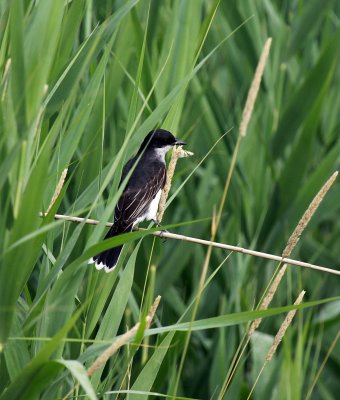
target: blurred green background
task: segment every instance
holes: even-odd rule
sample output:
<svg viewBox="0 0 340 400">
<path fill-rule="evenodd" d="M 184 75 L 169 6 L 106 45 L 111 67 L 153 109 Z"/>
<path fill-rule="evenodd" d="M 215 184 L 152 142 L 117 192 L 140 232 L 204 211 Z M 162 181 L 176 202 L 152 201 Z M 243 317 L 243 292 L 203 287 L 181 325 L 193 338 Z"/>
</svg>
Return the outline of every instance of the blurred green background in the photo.
<svg viewBox="0 0 340 400">
<path fill-rule="evenodd" d="M 149 235 L 128 243 L 117 268 L 110 274 L 96 271 L 85 259 L 99 251 L 105 230 L 104 222 L 112 220 L 121 168 L 134 153 L 145 135 L 156 126 L 166 128 L 188 143 L 187 147 L 195 156 L 178 161 L 169 204 L 162 224 L 189 223 L 169 230 L 209 240 L 213 209 L 219 206 L 237 138 L 244 104 L 266 38 L 272 37 L 272 47 L 247 134 L 241 143 L 233 176 L 215 240 L 280 255 L 290 235 L 315 194 L 339 166 L 340 44 L 340 3 L 335 0 L 247 0 L 241 1 L 185 0 L 99 0 L 2 0 L 0 4 L 0 96 L 0 399 L 140 398 L 183 397 L 202 399 L 246 399 L 265 360 L 266 352 L 285 316 L 281 314 L 265 319 L 246 347 L 232 381 L 224 393 L 223 386 L 253 311 L 278 265 L 273 262 L 234 253 L 213 249 L 207 273 L 212 278 L 201 295 L 196 316 L 191 313 L 190 305 L 197 294 L 207 247 L 170 240 L 163 242 Z M 339 336 L 340 299 L 299 311 L 272 361 L 266 366 L 250 398 L 257 399 L 337 399 L 340 388 L 340 348 L 335 339 Z M 292 258 L 336 269 L 340 266 L 340 185 L 336 182 L 303 234 Z M 191 334 L 187 352 L 184 345 L 191 332 L 189 328 L 177 333 L 175 327 L 124 347 L 88 380 L 85 370 L 116 336 L 140 321 L 157 294 L 163 296 L 152 327 L 175 326 L 178 321 L 203 320 L 200 329 Z M 301 289 L 306 290 L 305 302 L 339 296 L 339 276 L 289 266 L 271 307 L 291 306 Z M 63 169 L 69 168 L 66 183 L 50 214 L 43 220 L 36 215 L 47 208 Z M 95 226 L 53 221 L 53 212 L 100 219 L 102 224 Z M 205 319 L 223 315 L 230 318 L 211 330 Z M 235 317 L 247 311 L 242 322 Z M 183 354 L 183 368 L 178 368 Z"/>
</svg>

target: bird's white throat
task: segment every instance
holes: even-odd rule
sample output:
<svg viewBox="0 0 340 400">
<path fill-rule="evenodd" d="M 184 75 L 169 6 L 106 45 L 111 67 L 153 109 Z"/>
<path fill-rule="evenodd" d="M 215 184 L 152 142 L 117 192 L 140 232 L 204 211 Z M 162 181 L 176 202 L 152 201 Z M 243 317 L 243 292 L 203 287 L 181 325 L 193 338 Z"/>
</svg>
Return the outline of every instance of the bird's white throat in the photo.
<svg viewBox="0 0 340 400">
<path fill-rule="evenodd" d="M 159 148 L 154 149 L 156 157 L 161 161 L 165 162 L 165 154 L 173 147 L 170 145 L 168 146 L 166 146 Z"/>
</svg>

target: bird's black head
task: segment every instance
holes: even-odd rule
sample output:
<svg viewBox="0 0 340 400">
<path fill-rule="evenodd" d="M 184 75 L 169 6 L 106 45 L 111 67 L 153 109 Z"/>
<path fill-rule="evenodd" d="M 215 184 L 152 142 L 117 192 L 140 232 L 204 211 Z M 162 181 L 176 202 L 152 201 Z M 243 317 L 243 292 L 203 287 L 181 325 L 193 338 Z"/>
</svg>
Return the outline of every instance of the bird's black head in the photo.
<svg viewBox="0 0 340 400">
<path fill-rule="evenodd" d="M 143 142 L 140 148 L 140 151 L 144 151 L 144 149 L 154 149 L 169 148 L 175 145 L 185 145 L 186 143 L 182 141 L 175 138 L 169 131 L 162 129 L 156 129 L 148 133 Z"/>
</svg>

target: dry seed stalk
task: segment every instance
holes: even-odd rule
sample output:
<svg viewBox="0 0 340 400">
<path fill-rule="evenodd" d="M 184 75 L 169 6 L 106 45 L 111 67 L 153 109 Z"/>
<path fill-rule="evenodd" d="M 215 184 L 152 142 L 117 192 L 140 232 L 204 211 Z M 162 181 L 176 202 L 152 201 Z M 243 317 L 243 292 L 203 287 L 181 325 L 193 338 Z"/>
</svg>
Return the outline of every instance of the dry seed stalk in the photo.
<svg viewBox="0 0 340 400">
<path fill-rule="evenodd" d="M 146 325 L 146 329 L 148 329 L 149 328 L 151 323 L 153 319 L 159 304 L 162 296 L 158 295 L 155 300 L 153 304 L 151 306 L 148 315 L 148 319 Z"/>
<path fill-rule="evenodd" d="M 128 343 L 136 334 L 139 328 L 140 324 L 139 322 L 129 330 L 114 341 L 94 362 L 87 370 L 87 375 L 90 376 L 94 374 L 98 369 L 105 365 L 105 364 L 112 356 L 114 354 L 124 345 Z M 157 296 L 154 302 L 150 308 L 148 315 L 146 318 L 146 329 L 149 328 L 158 306 L 161 298 L 161 296 Z"/>
<path fill-rule="evenodd" d="M 61 191 L 64 184 L 68 169 L 66 169 L 68 168 L 64 169 L 59 180 L 57 185 L 53 196 L 49 206 L 47 210 L 47 214 L 49 212 L 59 195 Z"/>
<path fill-rule="evenodd" d="M 285 334 L 295 315 L 297 310 L 292 310 L 290 311 L 289 311 L 278 332 L 275 337 L 272 345 L 266 356 L 266 361 L 269 362 L 276 351 L 276 350 L 278 346 L 282 340 Z M 303 289 L 299 295 L 295 302 L 294 301 L 294 305 L 298 305 L 301 303 L 304 296 L 306 292 Z"/>
<path fill-rule="evenodd" d="M 259 308 L 261 310 L 266 310 L 271 302 L 280 282 L 286 270 L 288 264 L 284 264 L 279 270 L 273 281 L 270 286 L 267 293 L 262 302 Z M 248 336 L 251 336 L 258 327 L 260 324 L 262 320 L 262 318 L 258 318 L 252 322 L 248 331 Z"/>
<path fill-rule="evenodd" d="M 273 343 L 270 349 L 267 354 L 266 358 L 259 373 L 258 374 L 248 395 L 247 400 L 251 398 L 253 392 L 261 376 L 263 371 L 267 364 L 272 358 L 272 357 L 276 351 L 277 348 L 290 324 L 291 323 L 294 316 L 295 316 L 296 310 L 291 310 L 293 311 L 288 312 L 287 316 L 281 326 L 277 334 L 274 339 Z M 296 305 L 300 304 L 305 293 L 305 291 L 302 291 L 296 300 L 294 304 L 295 305 Z"/>
<path fill-rule="evenodd" d="M 129 340 L 135 336 L 139 328 L 140 323 L 138 323 L 132 328 L 122 335 L 96 359 L 92 365 L 88 368 L 87 373 L 88 376 L 92 376 L 98 369 L 105 365 L 105 364 L 118 350 L 120 348 L 124 345 L 129 342 Z"/>
<path fill-rule="evenodd" d="M 235 168 L 237 157 L 239 150 L 241 140 L 245 137 L 247 129 L 252 113 L 257 96 L 259 87 L 269 52 L 272 39 L 268 38 L 265 44 L 259 61 L 257 66 L 251 86 L 249 90 L 245 106 L 244 107 L 240 127 L 239 133 L 232 157 L 229 170 L 222 195 L 220 204 L 217 215 L 217 226 L 219 226 L 222 214 L 222 211 L 226 200 L 230 185 L 232 175 Z"/>
<path fill-rule="evenodd" d="M 171 184 L 178 158 L 188 157 L 193 155 L 193 152 L 185 151 L 182 146 L 178 146 L 173 148 L 171 159 L 168 166 L 167 171 L 166 182 L 160 198 L 158 213 L 158 222 L 161 223 L 165 210 L 165 205 L 171 186 Z"/>
<path fill-rule="evenodd" d="M 289 257 L 294 248 L 298 242 L 302 233 L 319 206 L 324 197 L 334 182 L 338 174 L 337 170 L 327 181 L 316 195 L 303 215 L 295 229 L 291 235 L 285 248 L 282 254 L 282 257 Z"/>
<path fill-rule="evenodd" d="M 300 220 L 297 226 L 290 237 L 288 241 L 285 249 L 282 255 L 283 258 L 289 256 L 294 248 L 298 242 L 301 235 L 303 231 L 306 227 L 315 212 L 323 199 L 325 195 L 332 185 L 336 178 L 338 174 L 337 170 L 327 181 L 323 186 L 318 193 L 314 198 Z M 283 265 L 272 283 L 259 309 L 267 309 L 274 295 L 286 269 L 286 265 Z M 248 336 L 250 337 L 260 324 L 262 319 L 260 318 L 252 322 L 248 332 Z"/>
<path fill-rule="evenodd" d="M 254 105 L 262 78 L 267 59 L 269 54 L 272 38 L 268 38 L 265 44 L 257 66 L 251 86 L 249 90 L 245 106 L 243 112 L 239 133 L 242 138 L 246 136 L 247 129 L 253 109 Z"/>
</svg>

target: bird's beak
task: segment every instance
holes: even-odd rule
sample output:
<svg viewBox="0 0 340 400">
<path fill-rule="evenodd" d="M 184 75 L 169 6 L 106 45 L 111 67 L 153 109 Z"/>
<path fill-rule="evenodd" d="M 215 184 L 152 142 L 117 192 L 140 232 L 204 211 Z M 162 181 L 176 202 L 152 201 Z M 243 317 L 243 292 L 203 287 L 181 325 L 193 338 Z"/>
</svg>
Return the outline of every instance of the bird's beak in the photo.
<svg viewBox="0 0 340 400">
<path fill-rule="evenodd" d="M 187 143 L 183 141 L 176 139 L 175 143 L 173 144 L 178 145 L 186 145 Z"/>
</svg>

